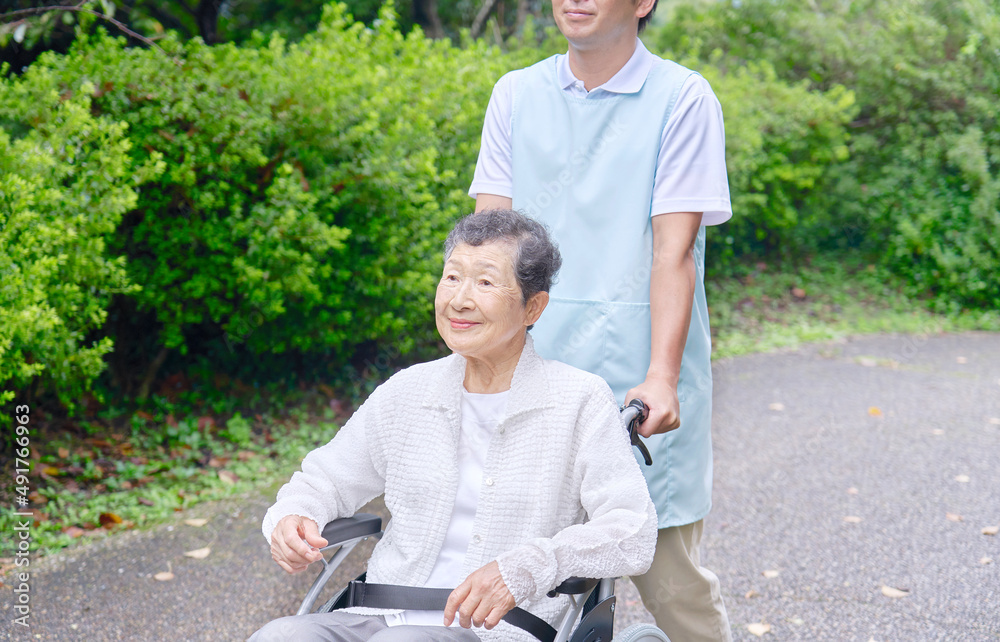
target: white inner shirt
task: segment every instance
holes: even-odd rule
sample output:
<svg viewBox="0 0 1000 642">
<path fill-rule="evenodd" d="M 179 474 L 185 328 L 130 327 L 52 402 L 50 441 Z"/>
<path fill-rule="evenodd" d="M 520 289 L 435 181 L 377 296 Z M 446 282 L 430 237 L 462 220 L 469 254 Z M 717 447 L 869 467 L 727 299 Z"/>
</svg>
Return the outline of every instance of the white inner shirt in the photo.
<svg viewBox="0 0 1000 642">
<path fill-rule="evenodd" d="M 653 191 L 651 215 L 675 212 L 703 212 L 702 224 L 707 226 L 723 223 L 733 216 L 725 160 L 725 137 L 721 105 L 708 83 L 701 75 L 692 74 L 684 83 L 663 131 Z M 473 199 L 480 193 L 512 198 L 512 109 L 517 79 L 522 69 L 505 74 L 495 85 L 485 117 L 479 156 L 469 194 Z M 558 56 L 556 62 L 558 81 L 563 90 L 572 95 L 590 100 L 599 100 L 640 91 L 653 64 L 666 64 L 663 59 L 649 52 L 637 37 L 635 51 L 627 63 L 606 83 L 588 92 L 571 71 L 567 55 Z"/>
<path fill-rule="evenodd" d="M 457 452 L 459 480 L 455 503 L 443 545 L 435 564 L 424 586 L 432 588 L 454 588 L 467 578 L 463 570 L 466 552 L 473 535 L 473 528 L 479 496 L 483 482 L 483 470 L 490 441 L 506 410 L 509 391 L 491 394 L 469 393 L 463 389 L 461 413 L 461 428 Z M 398 614 L 385 616 L 388 626 L 409 625 L 443 626 L 443 611 L 408 610 Z M 459 626 L 457 616 L 452 626 Z M 491 486 L 493 480 L 487 480 Z"/>
</svg>

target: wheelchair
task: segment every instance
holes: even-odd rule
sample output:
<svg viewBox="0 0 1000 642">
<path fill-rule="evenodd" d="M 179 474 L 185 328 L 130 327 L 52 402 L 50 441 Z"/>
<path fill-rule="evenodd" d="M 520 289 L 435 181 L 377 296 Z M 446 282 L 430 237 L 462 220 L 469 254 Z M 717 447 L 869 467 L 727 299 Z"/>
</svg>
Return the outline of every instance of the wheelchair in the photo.
<svg viewBox="0 0 1000 642">
<path fill-rule="evenodd" d="M 370 538 L 380 538 L 383 534 L 381 516 L 359 512 L 351 517 L 337 519 L 325 525 L 321 534 L 329 543 L 321 550 L 323 568 L 309 589 L 296 614 L 324 613 L 353 606 L 437 610 L 442 610 L 451 590 L 366 584 L 364 573 L 314 611 L 314 606 L 322 590 L 340 565 L 357 545 Z M 614 636 L 614 616 L 616 601 L 614 593 L 615 578 L 594 579 L 570 577 L 548 594 L 549 598 L 561 594 L 569 596 L 570 604 L 555 627 L 523 610 L 516 608 L 503 619 L 525 630 L 542 642 L 669 642 L 669 638 L 656 626 L 644 623 L 634 624 Z M 647 465 L 651 464 L 649 453 L 638 437 L 637 428 L 646 415 L 646 410 L 641 401 L 635 400 L 622 412 L 633 445 L 640 449 Z M 333 554 L 328 558 L 324 555 L 331 550 Z"/>
</svg>

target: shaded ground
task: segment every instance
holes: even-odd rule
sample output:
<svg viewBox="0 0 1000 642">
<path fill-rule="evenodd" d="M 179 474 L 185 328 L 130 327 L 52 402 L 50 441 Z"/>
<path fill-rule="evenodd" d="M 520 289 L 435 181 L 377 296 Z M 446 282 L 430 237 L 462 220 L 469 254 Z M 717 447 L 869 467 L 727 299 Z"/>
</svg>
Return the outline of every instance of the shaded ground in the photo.
<svg viewBox="0 0 1000 642">
<path fill-rule="evenodd" d="M 881 336 L 807 347 L 793 352 L 743 357 L 715 363 L 716 506 L 707 521 L 702 561 L 720 575 L 736 640 L 754 640 L 746 625 L 765 623 L 772 627 L 764 639 L 849 641 L 1000 640 L 1000 536 L 983 535 L 982 528 L 1000 524 L 1000 335 L 973 333 L 928 338 Z M 14 578 L 7 576 L 0 590 L 0 640 L 240 640 L 271 618 L 294 611 L 312 576 L 287 576 L 271 562 L 258 526 L 271 497 L 255 497 L 200 507 L 178 515 L 177 524 L 142 533 L 128 532 L 32 563 L 30 630 L 12 624 Z M 649 619 L 628 582 L 619 582 L 618 627 Z M 183 552 L 207 546 L 213 551 L 205 560 L 185 558 Z M 182 523 L 192 517 L 209 517 L 208 525 L 197 529 Z M 882 586 L 906 590 L 906 598 L 885 597 Z M 175 579 L 161 583 L 151 576 L 170 569 Z M 360 561 L 342 575 L 357 573 Z"/>
</svg>

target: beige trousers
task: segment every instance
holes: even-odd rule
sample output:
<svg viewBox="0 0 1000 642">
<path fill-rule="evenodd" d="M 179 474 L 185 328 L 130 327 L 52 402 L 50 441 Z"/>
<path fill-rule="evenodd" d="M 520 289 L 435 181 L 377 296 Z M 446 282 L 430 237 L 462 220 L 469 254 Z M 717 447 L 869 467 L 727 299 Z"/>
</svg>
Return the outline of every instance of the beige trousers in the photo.
<svg viewBox="0 0 1000 642">
<path fill-rule="evenodd" d="M 731 642 L 732 634 L 722 597 L 718 577 L 709 570 L 701 566 L 699 548 L 703 531 L 703 520 L 689 525 L 659 529 L 655 554 L 650 570 L 644 575 L 631 578 L 638 590 L 645 606 L 655 618 L 657 626 L 674 642 Z"/>
</svg>

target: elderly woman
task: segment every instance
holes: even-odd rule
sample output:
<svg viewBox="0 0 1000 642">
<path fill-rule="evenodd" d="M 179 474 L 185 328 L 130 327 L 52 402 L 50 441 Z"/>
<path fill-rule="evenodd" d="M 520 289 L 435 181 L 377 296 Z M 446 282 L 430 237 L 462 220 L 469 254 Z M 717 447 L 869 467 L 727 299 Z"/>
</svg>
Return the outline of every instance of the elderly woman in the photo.
<svg viewBox="0 0 1000 642">
<path fill-rule="evenodd" d="M 261 629 L 250 640 L 360 640 L 534 640 L 530 635 L 500 619 L 516 605 L 554 624 L 568 599 L 545 594 L 571 575 L 598 578 L 645 572 L 652 559 L 655 536 L 655 513 L 611 392 L 602 379 L 558 362 L 543 360 L 534 352 L 528 331 L 547 305 L 549 288 L 562 260 L 543 226 L 511 210 L 489 210 L 460 220 L 446 241 L 444 270 L 435 297 L 436 326 L 453 355 L 403 370 L 378 387 L 329 443 L 310 453 L 265 516 L 262 529 L 277 564 L 293 574 L 320 558 L 322 524 L 351 514 L 382 493 L 391 518 L 368 563 L 368 582 L 453 589 L 444 611 L 337 612 L 280 618 Z"/>
</svg>

